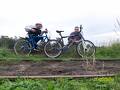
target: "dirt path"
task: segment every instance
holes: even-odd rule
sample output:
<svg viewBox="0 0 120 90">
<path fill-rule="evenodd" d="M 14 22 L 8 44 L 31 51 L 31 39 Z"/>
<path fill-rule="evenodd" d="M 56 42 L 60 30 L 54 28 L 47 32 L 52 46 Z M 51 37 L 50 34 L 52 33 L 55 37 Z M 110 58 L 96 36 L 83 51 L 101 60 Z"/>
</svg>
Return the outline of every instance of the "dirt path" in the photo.
<svg viewBox="0 0 120 90">
<path fill-rule="evenodd" d="M 97 61 L 94 66 L 93 64 L 92 66 L 92 64 L 81 61 L 43 61 L 39 62 L 31 61 L 27 61 L 13 62 L 15 63 L 9 62 L 5 62 L 5 61 L 0 62 L 0 76 L 18 76 L 22 75 L 29 76 L 27 75 L 32 76 L 41 76 L 45 75 L 43 76 L 56 75 L 94 75 L 98 74 L 96 75 L 105 74 L 110 74 L 119 73 L 120 71 L 120 61 L 116 60 L 118 61 L 114 61 L 110 60 L 112 61 Z"/>
</svg>

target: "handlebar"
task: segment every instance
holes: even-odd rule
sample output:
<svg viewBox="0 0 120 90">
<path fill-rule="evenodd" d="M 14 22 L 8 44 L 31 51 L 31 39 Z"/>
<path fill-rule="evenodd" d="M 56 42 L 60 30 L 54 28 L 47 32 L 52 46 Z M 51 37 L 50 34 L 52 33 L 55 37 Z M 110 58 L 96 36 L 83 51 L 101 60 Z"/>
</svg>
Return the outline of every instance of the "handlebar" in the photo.
<svg viewBox="0 0 120 90">
<path fill-rule="evenodd" d="M 80 26 L 80 30 L 81 32 L 83 28 L 81 24 Z"/>
</svg>

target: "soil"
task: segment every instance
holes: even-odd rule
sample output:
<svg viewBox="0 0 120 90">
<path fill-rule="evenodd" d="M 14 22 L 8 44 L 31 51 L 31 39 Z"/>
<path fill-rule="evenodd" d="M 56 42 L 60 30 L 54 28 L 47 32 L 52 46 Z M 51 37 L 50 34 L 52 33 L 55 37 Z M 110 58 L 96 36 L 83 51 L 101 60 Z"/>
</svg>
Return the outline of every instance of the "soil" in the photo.
<svg viewBox="0 0 120 90">
<path fill-rule="evenodd" d="M 118 60 L 114 61 L 116 60 L 110 60 L 106 61 L 102 60 L 103 61 L 97 61 L 93 64 L 92 62 L 78 61 L 79 60 L 75 61 L 56 61 L 58 60 L 51 61 L 53 60 L 45 61 L 41 61 L 37 62 L 33 61 L 26 61 L 22 60 L 24 61 L 14 62 L 10 62 L 0 61 L 0 76 L 18 76 L 22 75 L 27 76 L 43 76 L 60 75 L 94 75 L 98 74 L 96 75 L 105 74 L 115 74 L 120 72 L 120 61 Z"/>
</svg>

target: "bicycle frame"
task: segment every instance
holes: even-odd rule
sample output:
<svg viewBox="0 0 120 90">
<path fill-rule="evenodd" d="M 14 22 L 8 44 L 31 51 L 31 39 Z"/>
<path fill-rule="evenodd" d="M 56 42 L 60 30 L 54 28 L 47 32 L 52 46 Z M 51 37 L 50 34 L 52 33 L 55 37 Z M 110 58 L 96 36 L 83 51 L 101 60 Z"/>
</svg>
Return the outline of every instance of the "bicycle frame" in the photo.
<svg viewBox="0 0 120 90">
<path fill-rule="evenodd" d="M 60 37 L 58 41 L 60 41 L 62 44 L 62 46 L 65 46 L 63 38 L 68 38 L 70 36 L 62 36 L 61 32 L 60 34 L 59 32 Z"/>
<path fill-rule="evenodd" d="M 32 47 L 31 49 L 34 49 L 36 44 L 37 47 L 37 42 L 35 40 L 36 37 L 38 40 L 38 41 L 41 40 L 44 42 L 49 41 L 49 39 L 46 33 L 45 34 L 44 36 L 38 35 L 40 36 L 34 36 L 31 34 L 32 35 L 28 35 L 30 36 L 25 39 L 29 42 L 27 43 L 30 43 Z M 42 38 L 43 38 L 43 39 L 42 40 Z"/>
<path fill-rule="evenodd" d="M 43 41 L 45 42 L 45 40 L 49 41 L 49 39 L 46 33 L 45 32 L 45 36 L 40 36 L 43 37 Z"/>
<path fill-rule="evenodd" d="M 67 38 L 71 36 L 62 36 L 61 32 L 60 34 L 59 32 L 60 37 L 58 41 L 61 41 L 63 45 L 64 46 L 65 46 L 64 41 L 64 40 L 62 39 Z M 81 37 L 81 40 L 78 42 L 82 41 L 84 44 L 84 40 L 85 40 L 81 32 L 79 32 Z"/>
</svg>

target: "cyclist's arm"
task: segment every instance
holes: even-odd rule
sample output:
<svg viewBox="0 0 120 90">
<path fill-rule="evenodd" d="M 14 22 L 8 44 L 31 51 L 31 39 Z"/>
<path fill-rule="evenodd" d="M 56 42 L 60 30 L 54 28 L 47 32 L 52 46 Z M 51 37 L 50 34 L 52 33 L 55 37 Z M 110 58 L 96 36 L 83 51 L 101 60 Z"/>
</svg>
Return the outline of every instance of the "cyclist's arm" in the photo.
<svg viewBox="0 0 120 90">
<path fill-rule="evenodd" d="M 43 35 L 44 33 L 48 33 L 48 30 L 46 29 L 40 33 Z"/>
</svg>

